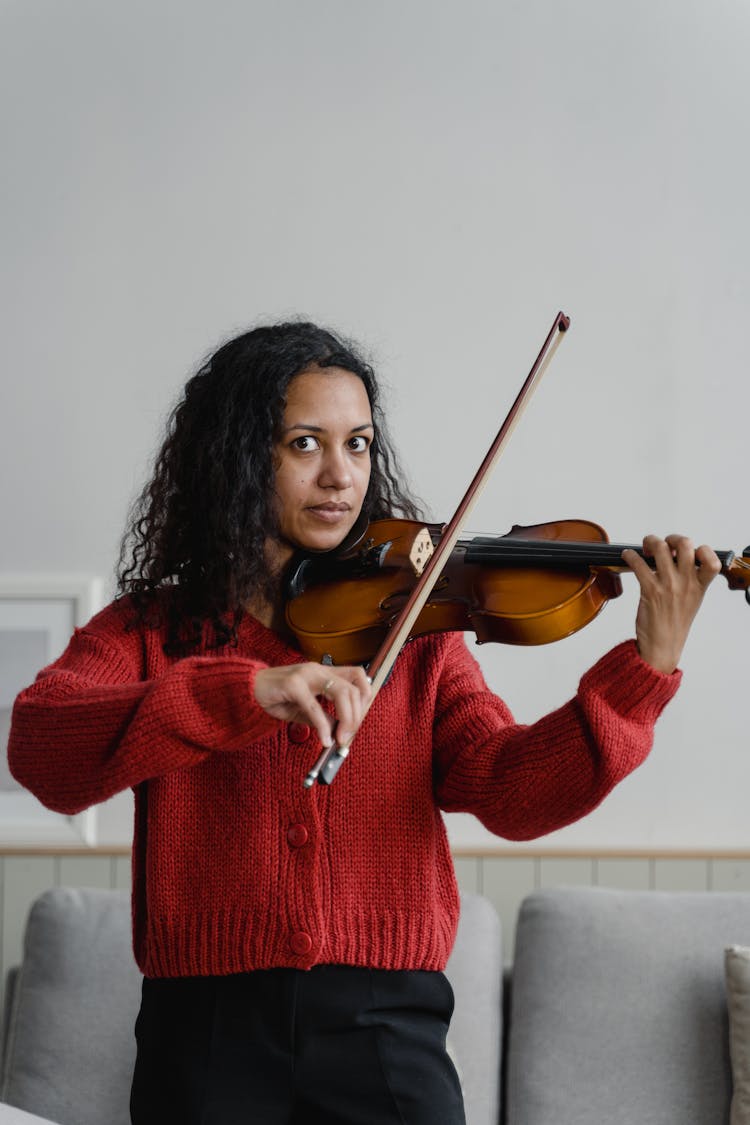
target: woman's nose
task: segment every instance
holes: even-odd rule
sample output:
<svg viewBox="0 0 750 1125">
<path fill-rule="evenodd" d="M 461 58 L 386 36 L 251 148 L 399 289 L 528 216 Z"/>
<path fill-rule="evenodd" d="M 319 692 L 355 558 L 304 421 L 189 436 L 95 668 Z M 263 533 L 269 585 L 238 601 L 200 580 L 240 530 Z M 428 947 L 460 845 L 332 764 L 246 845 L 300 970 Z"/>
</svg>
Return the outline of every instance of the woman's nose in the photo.
<svg viewBox="0 0 750 1125">
<path fill-rule="evenodd" d="M 335 488 L 340 490 L 349 487 L 352 481 L 350 467 L 343 452 L 330 451 L 323 460 L 319 477 L 319 483 L 321 487 Z"/>
</svg>

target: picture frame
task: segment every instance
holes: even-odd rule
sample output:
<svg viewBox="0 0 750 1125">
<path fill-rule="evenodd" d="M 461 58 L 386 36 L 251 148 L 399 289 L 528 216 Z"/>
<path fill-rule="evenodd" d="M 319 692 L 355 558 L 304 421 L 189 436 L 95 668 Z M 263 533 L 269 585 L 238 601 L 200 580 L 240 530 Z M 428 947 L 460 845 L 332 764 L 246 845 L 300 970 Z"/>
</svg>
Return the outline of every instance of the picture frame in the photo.
<svg viewBox="0 0 750 1125">
<path fill-rule="evenodd" d="M 39 670 L 63 653 L 75 628 L 84 624 L 104 605 L 104 583 L 100 577 L 77 574 L 0 574 L 0 848 L 93 847 L 97 841 L 96 808 L 71 816 L 51 812 L 12 778 L 7 764 L 7 742 L 13 702 L 18 692 L 33 682 Z"/>
</svg>

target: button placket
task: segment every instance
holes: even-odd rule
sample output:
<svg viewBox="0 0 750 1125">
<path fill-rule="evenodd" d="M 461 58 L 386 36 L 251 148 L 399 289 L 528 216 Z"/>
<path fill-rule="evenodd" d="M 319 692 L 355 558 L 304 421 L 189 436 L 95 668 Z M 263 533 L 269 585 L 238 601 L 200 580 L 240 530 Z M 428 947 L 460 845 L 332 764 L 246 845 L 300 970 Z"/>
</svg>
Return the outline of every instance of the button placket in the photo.
<svg viewBox="0 0 750 1125">
<path fill-rule="evenodd" d="M 310 803 L 309 793 L 302 794 L 295 788 L 279 809 L 281 816 L 281 837 L 287 853 L 286 874 L 293 897 L 289 903 L 289 912 L 286 917 L 286 945 L 289 952 L 297 960 L 300 968 L 310 967 L 318 956 L 322 940 L 320 932 L 321 921 L 314 891 L 318 881 L 317 871 L 320 860 L 320 824 L 315 802 Z M 312 729 L 303 724 L 291 724 L 305 729 L 289 731 L 290 743 L 296 741 L 303 734 L 310 734 Z"/>
</svg>

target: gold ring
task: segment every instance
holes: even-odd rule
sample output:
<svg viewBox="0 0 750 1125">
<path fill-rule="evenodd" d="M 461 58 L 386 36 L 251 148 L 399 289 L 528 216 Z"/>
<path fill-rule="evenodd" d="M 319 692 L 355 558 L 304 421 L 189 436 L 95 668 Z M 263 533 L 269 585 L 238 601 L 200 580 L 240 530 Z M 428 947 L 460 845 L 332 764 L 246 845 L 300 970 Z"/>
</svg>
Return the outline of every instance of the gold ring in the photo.
<svg viewBox="0 0 750 1125">
<path fill-rule="evenodd" d="M 329 678 L 326 682 L 322 690 L 322 695 L 326 696 L 336 681 L 332 678 Z"/>
</svg>

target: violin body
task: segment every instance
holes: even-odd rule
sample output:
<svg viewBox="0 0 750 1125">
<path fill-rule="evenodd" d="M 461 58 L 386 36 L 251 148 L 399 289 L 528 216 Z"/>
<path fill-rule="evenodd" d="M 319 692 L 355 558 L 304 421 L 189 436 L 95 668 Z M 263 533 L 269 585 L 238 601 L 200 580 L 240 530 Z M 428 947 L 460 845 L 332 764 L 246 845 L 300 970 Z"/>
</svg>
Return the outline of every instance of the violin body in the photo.
<svg viewBox="0 0 750 1125">
<path fill-rule="evenodd" d="M 584 520 L 563 520 L 526 527 L 514 526 L 506 536 L 479 538 L 457 543 L 412 628 L 411 637 L 442 631 L 474 632 L 479 643 L 494 642 L 521 645 L 538 645 L 560 640 L 589 624 L 609 599 L 622 593 L 617 570 L 627 569 L 622 562 L 593 566 L 575 559 L 551 564 L 528 555 L 525 546 L 575 542 L 580 547 L 608 543 L 606 532 L 597 524 Z M 368 664 L 411 594 L 419 574 L 407 562 L 409 545 L 426 526 L 416 521 L 393 519 L 373 522 L 356 548 L 341 560 L 305 559 L 292 575 L 285 617 L 304 654 L 310 659 L 338 664 Z M 440 541 L 441 525 L 426 525 L 434 542 Z M 497 545 L 513 547 L 508 557 L 498 557 Z M 476 557 L 489 554 L 493 561 L 477 561 Z"/>
</svg>

